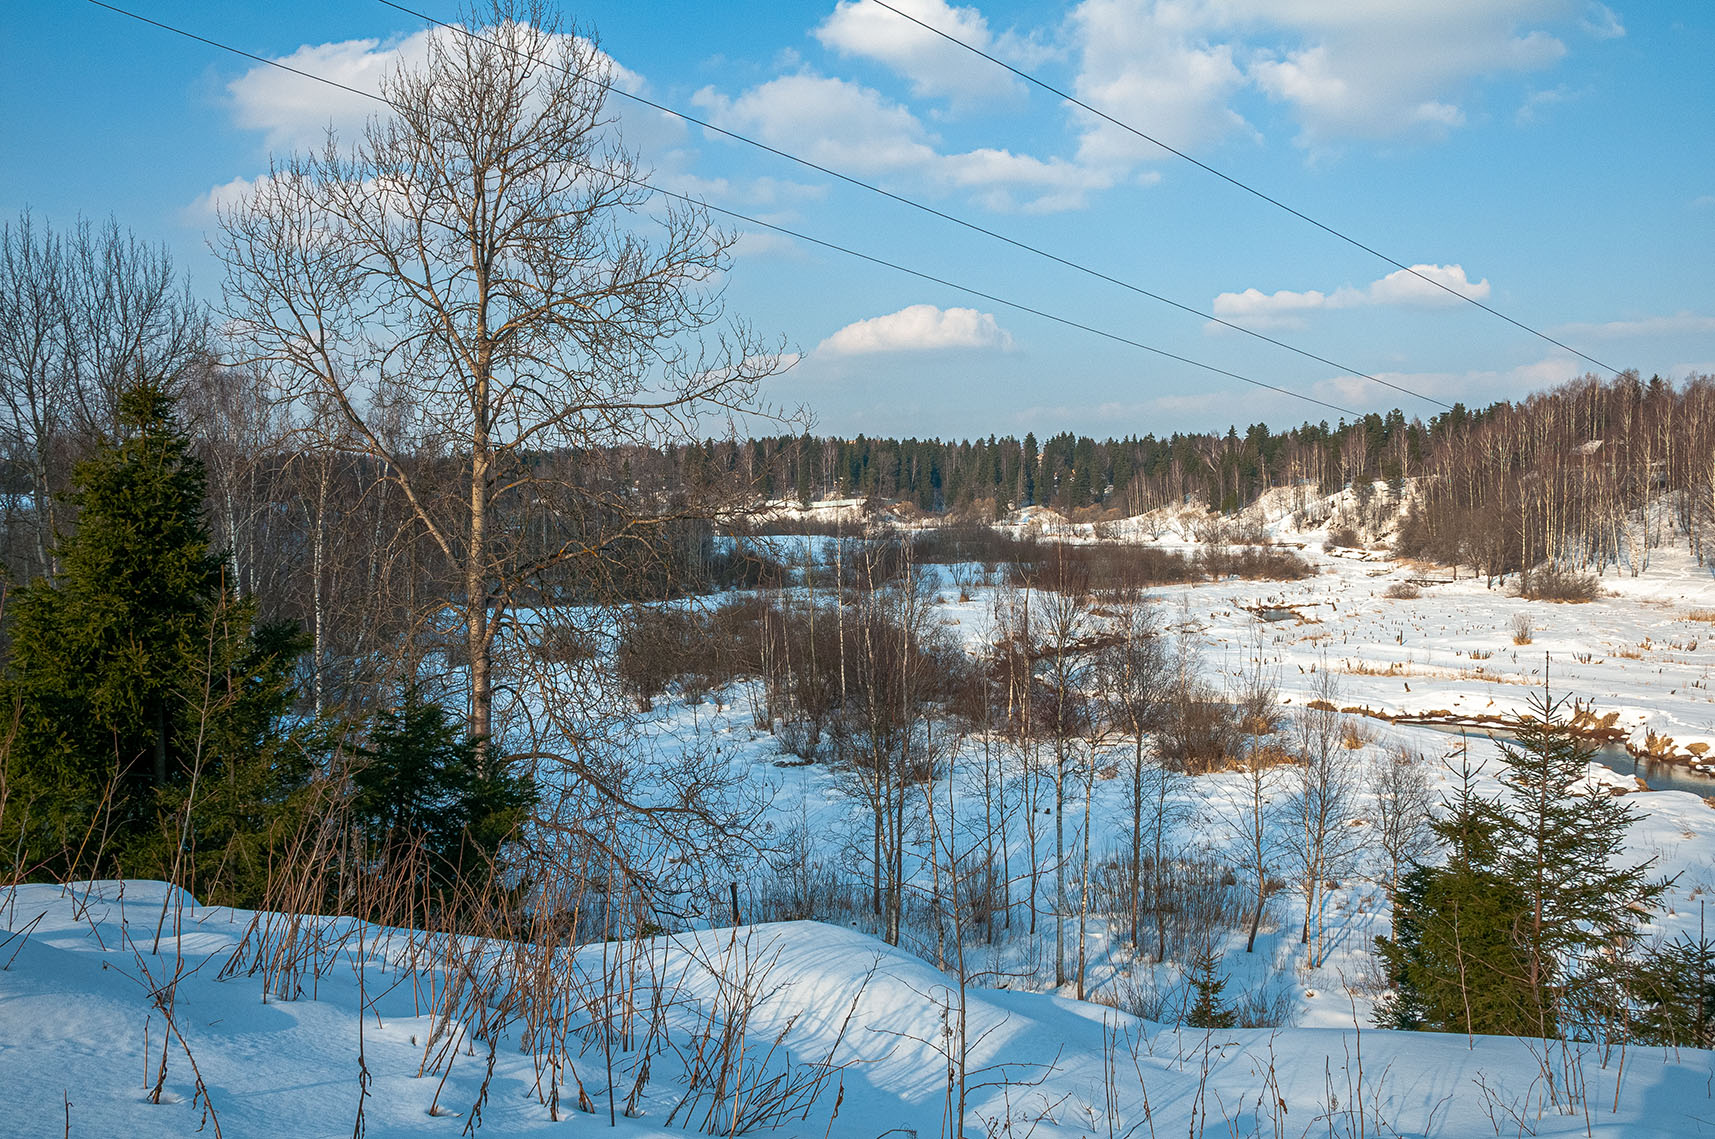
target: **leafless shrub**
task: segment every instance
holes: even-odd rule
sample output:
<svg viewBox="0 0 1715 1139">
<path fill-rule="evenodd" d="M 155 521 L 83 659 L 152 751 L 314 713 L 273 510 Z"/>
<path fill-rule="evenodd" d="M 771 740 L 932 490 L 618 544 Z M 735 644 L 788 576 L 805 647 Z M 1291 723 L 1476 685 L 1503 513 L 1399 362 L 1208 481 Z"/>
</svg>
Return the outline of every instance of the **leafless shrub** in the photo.
<svg viewBox="0 0 1715 1139">
<path fill-rule="evenodd" d="M 1082 588 L 1101 593 L 1234 576 L 1259 580 L 1296 580 L 1310 575 L 1311 567 L 1292 551 L 1266 545 L 1261 529 L 1235 528 L 1222 521 L 1221 540 L 1189 555 L 1153 547 L 1115 542 L 1080 544 L 1028 536 L 1018 538 L 986 526 L 964 525 L 937 528 L 912 536 L 912 557 L 919 563 L 979 562 L 985 565 L 1009 565 L 1013 582 L 1051 590 L 1057 577 L 1078 582 Z M 1076 573 L 1062 574 L 1065 565 L 1076 565 Z"/>
<path fill-rule="evenodd" d="M 1434 838 L 1428 827 L 1433 797 L 1428 772 L 1420 755 L 1398 747 L 1372 770 L 1369 789 L 1376 801 L 1375 845 L 1383 861 L 1379 878 L 1391 898 L 1396 890 L 1403 870 L 1415 861 L 1427 856 L 1434 847 Z"/>
<path fill-rule="evenodd" d="M 696 1026 L 683 1036 L 668 1040 L 684 1064 L 686 1091 L 663 1122 L 669 1128 L 683 1112 L 686 1121 L 708 1135 L 737 1135 L 778 1126 L 792 1119 L 802 1120 L 840 1070 L 835 1060 L 864 989 L 860 986 L 825 1057 L 818 1062 L 797 1063 L 787 1042 L 799 1014 L 794 1013 L 761 1044 L 752 1044 L 751 1021 L 779 991 L 769 978 L 778 959 L 778 952 L 736 936 L 723 950 L 697 966 L 718 984 L 713 999 L 708 1002 Z"/>
<path fill-rule="evenodd" d="M 1297 999 L 1292 984 L 1277 976 L 1265 979 L 1253 988 L 1243 991 L 1234 998 L 1231 1007 L 1236 1019 L 1236 1027 L 1245 1028 L 1283 1027 L 1292 1025 L 1297 1009 Z"/>
<path fill-rule="evenodd" d="M 1243 736 L 1234 706 L 1220 693 L 1204 685 L 1194 682 L 1176 689 L 1163 710 L 1163 722 L 1157 744 L 1162 761 L 1178 771 L 1195 774 L 1221 769 L 1241 752 Z"/>
<path fill-rule="evenodd" d="M 1151 928 L 1158 922 L 1163 932 L 1164 960 L 1187 964 L 1198 947 L 1243 933 L 1251 917 L 1251 891 L 1240 883 L 1232 865 L 1211 852 L 1194 848 L 1170 852 L 1159 867 L 1149 855 L 1140 879 L 1154 884 L 1154 889 L 1141 906 Z M 1130 928 L 1130 852 L 1122 849 L 1103 861 L 1091 877 L 1096 909 L 1107 919 L 1117 940 Z"/>
<path fill-rule="evenodd" d="M 1330 550 L 1338 548 L 1362 548 L 1362 539 L 1354 528 L 1341 526 L 1343 527 L 1334 527 L 1329 530 L 1325 548 Z"/>
<path fill-rule="evenodd" d="M 1192 523 L 1192 534 L 1197 542 L 1210 546 L 1237 545 L 1267 545 L 1270 540 L 1260 520 L 1255 518 L 1236 518 L 1217 515 L 1211 515 Z"/>
<path fill-rule="evenodd" d="M 1601 589 L 1595 575 L 1578 573 L 1568 567 L 1552 564 L 1521 573 L 1517 581 L 1516 594 L 1525 599 L 1572 603 L 1590 602 L 1601 596 Z"/>
<path fill-rule="evenodd" d="M 671 683 L 709 658 L 707 642 L 708 620 L 697 613 L 673 607 L 637 607 L 622 618 L 613 664 L 621 685 L 632 696 L 640 710 L 647 710 L 655 697 L 664 694 Z"/>
<path fill-rule="evenodd" d="M 1531 615 L 1525 612 L 1518 612 L 1513 615 L 1509 624 L 1512 641 L 1515 645 L 1527 645 L 1532 643 L 1534 635 L 1534 625 Z"/>
<path fill-rule="evenodd" d="M 775 733 L 776 742 L 784 753 L 805 761 L 813 761 L 818 758 L 823 744 L 824 736 L 822 725 L 817 719 L 795 718 L 783 722 Z"/>
<path fill-rule="evenodd" d="M 1386 598 L 1396 600 L 1414 600 L 1421 597 L 1421 589 L 1415 584 L 1408 582 L 1399 582 L 1392 585 L 1383 593 Z"/>
</svg>

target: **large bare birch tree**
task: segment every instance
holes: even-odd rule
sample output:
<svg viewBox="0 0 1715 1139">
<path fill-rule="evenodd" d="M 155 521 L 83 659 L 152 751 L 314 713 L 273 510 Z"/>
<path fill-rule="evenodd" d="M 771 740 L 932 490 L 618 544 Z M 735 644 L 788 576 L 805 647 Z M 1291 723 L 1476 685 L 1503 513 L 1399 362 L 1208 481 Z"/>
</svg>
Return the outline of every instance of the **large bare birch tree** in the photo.
<svg viewBox="0 0 1715 1139">
<path fill-rule="evenodd" d="M 691 437 L 707 415 L 753 410 L 757 381 L 779 361 L 742 326 L 726 324 L 718 282 L 731 241 L 701 209 L 655 195 L 621 141 L 605 99 L 612 63 L 588 38 L 560 28 L 545 8 L 499 0 L 491 7 L 431 36 L 423 63 L 398 69 L 380 84 L 386 105 L 351 146 L 331 134 L 320 152 L 286 156 L 222 217 L 228 332 L 260 362 L 283 372 L 304 399 L 344 420 L 344 440 L 376 459 L 449 569 L 449 592 L 468 656 L 469 715 L 472 734 L 493 735 L 496 640 L 521 594 L 570 559 L 597 559 L 611 543 L 636 541 L 664 515 L 659 503 L 606 511 L 601 535 L 555 523 L 592 509 L 562 502 L 589 489 L 540 456 L 576 448 Z M 503 500 L 541 516 L 543 526 L 502 527 Z"/>
</svg>

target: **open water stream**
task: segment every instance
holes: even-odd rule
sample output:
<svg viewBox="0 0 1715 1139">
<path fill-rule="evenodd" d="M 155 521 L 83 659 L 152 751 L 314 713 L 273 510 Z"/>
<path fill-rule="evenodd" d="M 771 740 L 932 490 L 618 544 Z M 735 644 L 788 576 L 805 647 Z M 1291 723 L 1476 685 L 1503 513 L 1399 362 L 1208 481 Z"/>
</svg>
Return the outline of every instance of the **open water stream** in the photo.
<svg viewBox="0 0 1715 1139">
<path fill-rule="evenodd" d="M 1701 773 L 1679 764 L 1637 759 L 1620 743 L 1595 744 L 1593 760 L 1624 776 L 1642 777 L 1652 791 L 1671 790 L 1684 791 L 1703 797 L 1715 796 L 1715 776 Z M 1425 729 L 1439 734 L 1481 736 L 1504 742 L 1516 742 L 1517 733 L 1501 727 L 1412 722 L 1399 722 L 1392 726 L 1401 729 Z"/>
</svg>

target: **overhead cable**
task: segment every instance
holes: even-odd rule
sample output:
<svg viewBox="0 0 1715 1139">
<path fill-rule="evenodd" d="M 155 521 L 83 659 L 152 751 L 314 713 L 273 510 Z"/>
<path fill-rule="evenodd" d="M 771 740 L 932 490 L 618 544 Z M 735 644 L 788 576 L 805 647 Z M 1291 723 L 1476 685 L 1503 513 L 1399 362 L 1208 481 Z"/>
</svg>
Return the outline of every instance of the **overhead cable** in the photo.
<svg viewBox="0 0 1715 1139">
<path fill-rule="evenodd" d="M 1005 70 L 1025 81 L 1136 137 L 1152 144 L 1172 155 L 1348 244 L 1381 260 L 1542 340 L 1616 375 L 1620 374 L 1617 369 L 1477 299 L 1436 279 L 1333 226 L 1308 215 L 1248 183 L 1210 165 L 1154 136 L 995 56 L 882 0 L 868 1 Z"/>
<path fill-rule="evenodd" d="M 1290 389 L 1281 387 L 1116 333 L 966 285 L 699 199 L 654 185 L 645 180 L 573 161 L 569 163 L 596 174 L 614 177 L 648 191 L 798 240 L 1017 311 L 1217 375 L 1360 419 L 1363 413 Z M 257 54 L 174 25 L 159 21 L 101 0 L 87 0 L 95 6 L 261 64 L 398 109 L 383 96 Z"/>
</svg>

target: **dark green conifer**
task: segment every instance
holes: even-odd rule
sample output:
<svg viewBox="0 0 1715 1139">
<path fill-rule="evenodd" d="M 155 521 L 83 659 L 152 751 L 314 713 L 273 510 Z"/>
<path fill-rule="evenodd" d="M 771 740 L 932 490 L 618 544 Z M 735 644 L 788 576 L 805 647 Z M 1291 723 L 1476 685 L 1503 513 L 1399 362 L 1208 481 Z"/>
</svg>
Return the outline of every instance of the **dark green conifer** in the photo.
<svg viewBox="0 0 1715 1139">
<path fill-rule="evenodd" d="M 1528 1006 L 1520 987 L 1526 968 L 1515 934 L 1525 905 L 1522 892 L 1495 870 L 1505 820 L 1494 803 L 1473 793 L 1469 767 L 1447 813 L 1431 824 L 1446 849 L 1446 862 L 1440 866 L 1417 866 L 1404 877 L 1395 900 L 1393 939 L 1377 938 L 1378 949 L 1393 985 L 1393 992 L 1378 1005 L 1377 1021 L 1382 1027 L 1483 1034 L 1514 1034 L 1529 1030 Z"/>
<path fill-rule="evenodd" d="M 1185 1018 L 1188 1026 L 1212 1029 L 1224 1029 L 1234 1027 L 1237 1014 L 1221 999 L 1228 980 L 1218 973 L 1219 955 L 1211 948 L 1206 947 L 1195 954 L 1189 977 L 1195 996 L 1193 1003 Z"/>
<path fill-rule="evenodd" d="M 249 900 L 261 877 L 268 845 L 288 814 L 288 801 L 311 769 L 304 750 L 278 732 L 292 696 L 291 669 L 303 643 L 288 629 L 256 625 L 254 606 L 227 589 L 203 513 L 205 475 L 174 415 L 172 397 L 158 384 L 137 383 L 119 399 L 119 435 L 74 470 L 72 502 L 78 507 L 78 528 L 56 546 L 57 574 L 27 586 L 13 608 L 6 686 L 19 716 L 12 756 L 16 810 L 7 812 L 7 838 L 26 850 L 25 863 L 47 875 L 100 874 L 194 878 L 199 860 L 219 869 L 214 879 L 194 884 L 223 897 Z"/>
<path fill-rule="evenodd" d="M 420 850 L 427 877 L 438 883 L 448 883 L 470 874 L 480 874 L 522 820 L 536 796 L 531 779 L 507 772 L 493 748 L 481 748 L 440 705 L 426 699 L 415 686 L 407 686 L 396 707 L 378 712 L 352 779 L 352 809 L 376 857 L 392 862 Z"/>
<path fill-rule="evenodd" d="M 1687 933 L 1663 944 L 1645 955 L 1629 985 L 1636 997 L 1637 1008 L 1632 1026 L 1633 1034 L 1643 1043 L 1671 1047 L 1715 1048 L 1715 942 L 1701 932 L 1695 938 Z"/>
<path fill-rule="evenodd" d="M 1520 726 L 1517 746 L 1503 745 L 1503 808 L 1507 817 L 1497 872 L 1522 892 L 1526 907 L 1516 936 L 1524 957 L 1526 992 L 1537 1019 L 1532 1034 L 1550 1036 L 1571 996 L 1567 985 L 1576 970 L 1588 984 L 1615 956 L 1667 885 L 1647 878 L 1654 859 L 1627 865 L 1617 864 L 1635 813 L 1631 805 L 1595 785 L 1582 786 L 1595 752 L 1565 726 L 1563 703 L 1545 695 L 1533 701 L 1534 711 Z"/>
<path fill-rule="evenodd" d="M 1378 1023 L 1391 1027 L 1548 1037 L 1560 1035 L 1570 1019 L 1594 1012 L 1579 994 L 1612 993 L 1623 946 L 1666 885 L 1647 878 L 1650 862 L 1622 865 L 1618 861 L 1634 812 L 1598 787 L 1579 788 L 1594 753 L 1567 727 L 1559 703 L 1544 695 L 1519 729 L 1517 745 L 1503 745 L 1502 796 L 1492 800 L 1474 794 L 1469 766 L 1447 813 L 1431 825 L 1446 851 L 1443 866 L 1419 866 L 1406 876 L 1395 904 L 1395 937 L 1377 941 L 1395 992 L 1378 1007 Z"/>
</svg>

